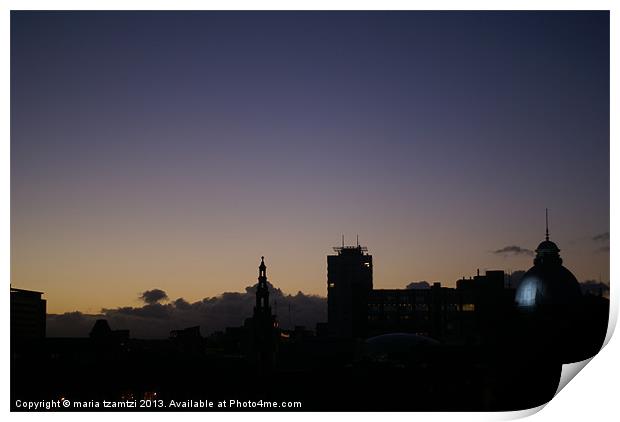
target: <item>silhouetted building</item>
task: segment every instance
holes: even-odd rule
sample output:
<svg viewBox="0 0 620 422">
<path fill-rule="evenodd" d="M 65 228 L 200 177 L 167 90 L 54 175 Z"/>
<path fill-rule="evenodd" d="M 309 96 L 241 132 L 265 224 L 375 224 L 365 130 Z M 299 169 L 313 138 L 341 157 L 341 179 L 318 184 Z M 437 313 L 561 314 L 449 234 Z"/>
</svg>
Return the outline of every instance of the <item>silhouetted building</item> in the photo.
<svg viewBox="0 0 620 422">
<path fill-rule="evenodd" d="M 484 275 L 480 275 L 480 271 L 478 269 L 477 275 L 472 278 L 467 279 L 465 278 L 457 281 L 457 288 L 465 291 L 470 290 L 473 292 L 482 293 L 490 293 L 500 291 L 504 288 L 504 283 L 505 273 L 501 270 L 494 270 L 486 271 Z"/>
<path fill-rule="evenodd" d="M 125 329 L 119 330 L 112 330 L 109 325 L 107 320 L 103 319 L 97 319 L 89 335 L 90 338 L 96 341 L 113 342 L 122 342 L 128 340 L 130 331 Z"/>
<path fill-rule="evenodd" d="M 317 337 L 328 337 L 329 335 L 329 328 L 328 323 L 324 322 L 317 322 L 316 325 L 315 329 L 315 333 Z"/>
<path fill-rule="evenodd" d="M 373 289 L 372 264 L 372 256 L 366 253 L 368 248 L 360 246 L 348 246 L 334 248 L 338 255 L 328 255 L 328 335 L 337 338 L 362 338 L 395 332 L 413 333 L 444 341 L 462 341 L 466 337 L 473 341 L 479 341 L 485 318 L 490 318 L 494 311 L 504 306 L 512 308 L 513 290 L 504 288 L 504 271 L 487 271 L 485 275 L 478 274 L 469 280 L 464 279 L 457 282 L 457 288 L 442 287 L 440 283 L 435 283 L 427 288 L 422 288 L 400 289 Z"/>
<path fill-rule="evenodd" d="M 505 286 L 505 271 L 495 270 L 486 271 L 482 276 L 478 270 L 477 275 L 472 278 L 457 280 L 457 288 L 460 314 L 459 319 L 459 326 L 461 341 L 468 343 L 487 343 L 497 338 L 499 332 L 507 330 L 514 307 L 514 289 Z"/>
<path fill-rule="evenodd" d="M 170 330 L 170 339 L 175 340 L 180 340 L 202 338 L 200 331 L 200 326 L 189 327 L 184 329 L 178 330 Z"/>
<path fill-rule="evenodd" d="M 484 275 L 480 275 L 479 269 L 477 275 L 468 279 L 464 278 L 456 282 L 459 300 L 459 310 L 465 313 L 464 315 L 477 315 L 478 319 L 481 315 L 496 312 L 500 309 L 512 308 L 514 300 L 514 289 L 505 286 L 505 271 L 497 270 L 486 271 Z"/>
<path fill-rule="evenodd" d="M 609 299 L 609 285 L 602 282 L 601 281 L 597 282 L 591 280 L 584 282 L 580 283 L 581 291 L 584 296 L 592 296 L 603 297 Z"/>
<path fill-rule="evenodd" d="M 580 302 L 582 295 L 579 283 L 573 274 L 562 265 L 563 262 L 559 254 L 560 250 L 554 242 L 550 241 L 547 227 L 545 240 L 539 244 L 536 250 L 536 256 L 534 260 L 534 266 L 527 271 L 524 275 L 515 296 L 516 304 L 525 310 L 531 310 L 549 305 L 562 306 L 572 306 Z"/>
<path fill-rule="evenodd" d="M 247 357 L 258 364 L 260 368 L 267 368 L 273 366 L 277 349 L 278 333 L 278 326 L 276 318 L 272 313 L 269 301 L 269 291 L 266 273 L 266 266 L 264 262 L 264 257 L 261 257 L 256 295 L 256 302 L 254 309 L 253 316 L 245 320 L 245 325 L 247 337 L 246 352 Z"/>
<path fill-rule="evenodd" d="M 564 362 L 571 362 L 584 359 L 592 355 L 592 344 L 596 344 L 590 333 L 602 331 L 602 326 L 606 327 L 606 318 L 602 320 L 596 315 L 605 315 L 607 311 L 604 300 L 599 302 L 603 308 L 599 311 L 595 302 L 585 302 L 578 282 L 574 275 L 565 267 L 559 254 L 560 250 L 556 244 L 549 240 L 549 232 L 547 223 L 545 239 L 537 248 L 533 266 L 524 274 L 515 296 L 515 301 L 520 313 L 523 333 L 523 337 L 527 337 L 531 343 L 556 356 Z"/>
<path fill-rule="evenodd" d="M 412 333 L 433 338 L 437 340 L 452 342 L 479 342 L 484 325 L 495 317 L 501 308 L 512 308 L 513 290 L 503 288 L 504 271 L 487 271 L 485 275 L 479 274 L 472 278 L 457 281 L 457 288 L 442 287 L 440 283 L 434 283 L 428 288 L 402 289 L 373 289 L 369 295 L 368 310 L 368 336 L 390 333 Z"/>
<path fill-rule="evenodd" d="M 42 299 L 42 292 L 32 291 L 14 288 L 10 287 L 10 316 L 11 340 L 21 340 L 40 339 L 45 338 L 46 332 L 46 300 Z"/>
<path fill-rule="evenodd" d="M 434 283 L 432 287 L 425 289 L 375 289 L 370 292 L 368 306 L 368 335 L 377 335 L 396 332 L 413 333 L 439 339 L 451 333 L 457 329 L 459 305 L 459 298 L 455 289 L 441 287 L 440 283 Z"/>
<path fill-rule="evenodd" d="M 176 330 L 172 330 L 170 333 L 170 340 L 175 347 L 177 352 L 187 356 L 205 353 L 205 342 L 204 342 L 200 332 L 200 326 L 193 326 L 184 329 Z"/>
<path fill-rule="evenodd" d="M 111 336 L 112 331 L 106 319 L 98 319 L 95 323 L 88 336 L 95 339 L 100 338 L 105 338 Z"/>
<path fill-rule="evenodd" d="M 367 248 L 359 245 L 355 246 L 345 246 L 343 241 L 343 246 L 333 248 L 337 255 L 328 255 L 327 261 L 328 307 L 328 321 L 329 335 L 334 337 L 347 338 L 365 337 L 367 333 L 368 305 L 369 295 L 373 288 L 372 255 L 367 254 Z"/>
</svg>

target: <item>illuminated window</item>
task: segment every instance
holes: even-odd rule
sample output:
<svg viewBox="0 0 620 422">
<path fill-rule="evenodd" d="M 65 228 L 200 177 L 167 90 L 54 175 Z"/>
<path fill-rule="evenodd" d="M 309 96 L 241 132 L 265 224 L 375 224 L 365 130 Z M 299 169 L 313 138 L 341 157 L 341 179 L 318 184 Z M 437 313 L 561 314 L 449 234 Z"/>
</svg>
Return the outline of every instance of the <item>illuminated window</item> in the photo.
<svg viewBox="0 0 620 422">
<path fill-rule="evenodd" d="M 475 311 L 475 305 L 473 304 L 463 304 L 462 309 L 465 312 L 470 312 Z"/>
<path fill-rule="evenodd" d="M 531 278 L 522 282 L 522 283 L 517 292 L 516 301 L 519 306 L 534 306 L 536 303 L 536 298 L 538 294 L 539 288 L 539 282 L 536 278 Z"/>
<path fill-rule="evenodd" d="M 328 284 L 329 289 L 330 288 L 331 288 L 335 287 L 335 283 L 331 282 Z"/>
</svg>

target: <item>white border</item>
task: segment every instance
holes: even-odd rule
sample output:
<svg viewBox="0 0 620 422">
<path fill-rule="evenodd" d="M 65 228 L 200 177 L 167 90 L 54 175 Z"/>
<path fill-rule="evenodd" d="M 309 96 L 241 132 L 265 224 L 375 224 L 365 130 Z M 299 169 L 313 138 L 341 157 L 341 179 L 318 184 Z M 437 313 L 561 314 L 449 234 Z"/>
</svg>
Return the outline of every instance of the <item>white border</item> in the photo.
<svg viewBox="0 0 620 422">
<path fill-rule="evenodd" d="M 199 10 L 203 9 L 222 10 L 266 9 L 309 10 L 345 10 L 360 9 L 383 10 L 559 10 L 610 10 L 611 28 L 611 163 L 618 163 L 617 126 L 618 104 L 618 90 L 617 77 L 619 73 L 617 56 L 619 20 L 615 1 L 502 1 L 445 1 L 437 2 L 384 0 L 380 2 L 367 0 L 357 1 L 272 1 L 242 0 L 222 2 L 194 1 L 180 0 L 174 2 L 154 1 L 149 2 L 109 0 L 105 1 L 55 1 L 6 1 L 1 21 L 2 55 L 3 64 L 2 107 L 3 136 L 0 151 L 0 194 L 4 201 L 1 211 L 0 237 L 5 240 L 0 245 L 3 280 L 10 280 L 10 94 L 10 10 L 107 10 Z M 513 419 L 535 414 L 532 418 L 540 420 L 562 420 L 567 418 L 581 420 L 588 418 L 598 421 L 615 421 L 619 417 L 616 388 L 619 373 L 617 359 L 619 348 L 617 339 L 608 340 L 617 320 L 619 290 L 614 283 L 618 280 L 617 249 L 611 248 L 610 257 L 611 303 L 610 326 L 606 347 L 588 364 L 588 368 L 566 387 L 539 413 L 540 408 L 517 412 L 491 413 L 388 413 L 387 417 L 397 419 L 423 418 L 427 420 L 463 420 L 468 421 Z M 262 421 L 289 420 L 293 417 L 300 422 L 313 421 L 318 417 L 344 417 L 368 421 L 376 419 L 380 415 L 368 413 L 291 413 L 221 413 L 217 414 L 199 413 L 187 413 L 182 417 L 202 420 L 215 417 L 219 420 L 253 419 Z M 10 413 L 10 417 L 16 420 L 22 420 L 38 417 L 61 421 L 82 421 L 84 414 L 47 413 L 43 414 L 23 413 Z M 9 412 L 8 344 L 0 348 L 4 374 L 2 386 L 4 412 Z M 615 238 L 616 228 L 614 217 L 619 210 L 617 194 L 611 191 L 610 245 Z M 1 338 L 8 343 L 9 333 L 9 299 L 7 294 L 4 301 L 2 324 L 3 332 Z M 89 419 L 101 420 L 128 415 L 117 413 L 113 415 L 104 412 L 87 414 Z M 136 415 L 132 417 L 147 417 L 162 420 L 174 415 L 167 413 Z M 619 171 L 611 165 L 611 186 L 617 186 Z"/>
</svg>

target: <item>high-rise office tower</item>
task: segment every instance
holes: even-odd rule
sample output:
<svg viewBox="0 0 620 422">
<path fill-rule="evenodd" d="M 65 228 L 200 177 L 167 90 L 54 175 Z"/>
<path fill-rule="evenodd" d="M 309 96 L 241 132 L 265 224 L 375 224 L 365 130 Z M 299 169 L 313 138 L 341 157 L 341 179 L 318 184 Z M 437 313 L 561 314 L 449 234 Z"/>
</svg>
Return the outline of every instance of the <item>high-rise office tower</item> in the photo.
<svg viewBox="0 0 620 422">
<path fill-rule="evenodd" d="M 41 298 L 42 292 L 19 289 L 10 287 L 10 319 L 11 339 L 15 340 L 34 339 L 41 339 L 46 337 L 46 300 Z"/>
<path fill-rule="evenodd" d="M 333 248 L 337 254 L 327 256 L 328 309 L 328 328 L 330 337 L 350 338 L 365 337 L 367 329 L 368 309 L 368 297 L 373 288 L 372 267 L 372 256 L 367 253 L 367 248 L 359 245 L 355 246 L 345 246 L 343 240 L 343 246 Z"/>
</svg>

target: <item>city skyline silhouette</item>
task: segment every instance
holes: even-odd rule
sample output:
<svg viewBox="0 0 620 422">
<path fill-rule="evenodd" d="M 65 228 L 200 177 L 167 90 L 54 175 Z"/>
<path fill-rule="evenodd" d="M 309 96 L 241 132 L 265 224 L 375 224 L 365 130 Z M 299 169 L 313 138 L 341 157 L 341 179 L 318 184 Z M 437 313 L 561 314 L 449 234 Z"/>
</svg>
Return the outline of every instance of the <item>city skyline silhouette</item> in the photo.
<svg viewBox="0 0 620 422">
<path fill-rule="evenodd" d="M 549 206 L 552 229 L 578 280 L 609 280 L 609 14 L 602 12 L 11 12 L 11 281 L 14 287 L 45 291 L 52 313 L 87 312 L 139 304 L 136 294 L 157 288 L 191 303 L 226 292 L 244 292 L 254 256 L 269 255 L 281 290 L 323 295 L 324 266 L 318 264 L 343 233 L 351 244 L 356 235 L 381 258 L 374 277 L 384 288 L 398 288 L 416 281 L 440 281 L 447 286 L 478 268 L 526 269 L 542 231 L 541 210 Z"/>
<path fill-rule="evenodd" d="M 240 324 L 250 312 L 255 301 L 255 295 L 258 284 L 254 283 L 247 286 L 244 292 L 226 292 L 194 302 L 189 302 L 182 297 L 170 298 L 165 291 L 158 289 L 147 290 L 139 295 L 144 304 L 134 306 L 103 309 L 99 312 L 91 314 L 76 311 L 59 314 L 47 313 L 47 335 L 51 337 L 86 337 L 95 321 L 102 318 L 110 320 L 113 325 L 120 325 L 131 330 L 136 338 L 167 338 L 171 330 L 194 324 L 200 326 L 203 333 L 208 334 Z M 282 327 L 292 329 L 297 325 L 311 327 L 327 319 L 327 288 L 323 295 L 309 295 L 300 291 L 296 293 L 282 291 L 276 280 L 274 285 L 268 282 L 272 298 L 269 302 L 274 314 L 279 317 Z M 584 293 L 609 297 L 609 284 L 596 280 L 580 281 L 581 288 Z M 526 269 L 506 272 L 503 280 L 505 287 L 518 288 Z M 445 287 L 457 286 L 459 279 L 453 285 L 436 280 L 412 281 L 407 285 L 399 286 L 398 289 L 430 289 L 434 282 L 440 282 Z M 476 271 L 480 275 L 480 267 L 477 270 L 464 274 L 462 279 L 472 278 Z M 381 289 L 387 288 L 379 282 L 375 281 L 376 288 Z M 505 271 L 502 267 L 489 270 Z M 355 249 L 355 245 L 344 245 Z M 484 267 L 483 272 L 490 269 Z"/>
<path fill-rule="evenodd" d="M 599 352 L 608 326 L 609 300 L 599 292 L 583 290 L 563 261 L 548 232 L 537 248 L 532 268 L 521 276 L 518 287 L 506 282 L 504 271 L 490 271 L 457 281 L 456 288 L 442 287 L 440 283 L 403 289 L 377 289 L 373 284 L 373 257 L 366 246 L 338 246 L 327 258 L 327 320 L 316 322 L 314 329 L 299 324 L 285 328 L 270 295 L 277 290 L 268 282 L 266 261 L 262 255 L 258 269 L 258 281 L 251 292 L 255 299 L 252 313 L 246 311 L 243 325 L 235 324 L 203 336 L 200 324 L 170 330 L 168 338 L 146 340 L 131 336 L 132 329 L 112 327 L 106 319 L 96 319 L 87 338 L 72 337 L 56 338 L 46 335 L 46 303 L 39 292 L 11 289 L 12 410 L 106 410 L 105 403 L 136 410 L 153 407 L 162 411 L 203 410 L 205 394 L 219 403 L 226 397 L 233 412 L 257 408 L 270 411 L 294 407 L 306 410 L 516 410 L 536 406 L 550 400 L 559 382 L 562 363 L 579 362 Z M 142 293 L 147 309 L 168 298 L 162 289 Z M 266 401 L 270 406 L 241 405 Z M 404 400 L 414 390 L 418 400 Z M 210 383 L 196 382 L 209 373 Z M 32 383 L 34 369 L 39 375 L 37 384 Z M 367 388 L 381 384 L 381 391 Z M 326 385 L 325 378 L 333 376 L 334 380 Z M 97 376 L 84 378 L 84 371 Z M 405 381 L 415 376 L 416 384 Z M 171 322 L 164 314 L 157 317 Z M 347 390 L 346 397 L 336 394 Z"/>
</svg>

